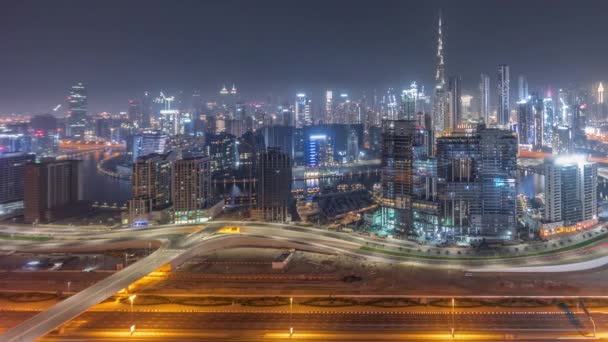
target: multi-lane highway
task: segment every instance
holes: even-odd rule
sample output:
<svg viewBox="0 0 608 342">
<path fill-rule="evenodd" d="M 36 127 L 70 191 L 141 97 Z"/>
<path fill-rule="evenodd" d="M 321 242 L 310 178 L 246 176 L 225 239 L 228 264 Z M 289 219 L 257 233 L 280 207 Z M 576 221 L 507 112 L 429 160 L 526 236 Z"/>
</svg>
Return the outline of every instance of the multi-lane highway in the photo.
<svg viewBox="0 0 608 342">
<path fill-rule="evenodd" d="M 239 340 L 253 334 L 260 336 L 270 333 L 287 332 L 292 327 L 296 335 L 308 332 L 314 332 L 323 336 L 330 334 L 336 339 L 356 340 L 349 335 L 354 332 L 363 333 L 376 332 L 375 340 L 393 339 L 397 333 L 420 333 L 435 334 L 440 337 L 444 334 L 450 334 L 453 328 L 455 336 L 465 336 L 474 333 L 484 336 L 496 334 L 501 337 L 510 336 L 514 338 L 532 335 L 548 339 L 567 338 L 571 339 L 592 337 L 594 332 L 593 324 L 586 314 L 566 311 L 535 311 L 517 310 L 504 312 L 480 311 L 469 310 L 465 311 L 406 311 L 398 312 L 380 310 L 375 311 L 355 312 L 346 312 L 321 310 L 302 313 L 290 313 L 288 309 L 274 312 L 141 312 L 117 311 L 105 312 L 93 311 L 85 313 L 64 326 L 61 335 L 61 339 L 80 338 L 91 340 L 128 337 L 131 324 L 136 326 L 135 337 L 160 337 L 168 340 L 187 337 L 194 338 L 202 333 L 223 332 L 226 336 L 214 336 L 216 340 Z M 9 324 L 16 318 L 28 317 L 32 312 L 0 312 L 1 325 Z M 608 322 L 608 314 L 594 314 L 594 323 L 598 326 L 605 326 Z M 51 334 L 48 339 L 56 339 Z"/>
<path fill-rule="evenodd" d="M 128 230 L 106 231 L 86 235 L 86 240 L 99 239 L 83 243 L 85 236 L 78 233 L 73 235 L 61 234 L 62 242 L 54 242 L 32 246 L 3 246 L 4 249 L 60 250 L 64 249 L 85 250 L 89 248 L 99 248 L 106 243 L 125 244 L 141 242 L 141 239 L 158 239 L 164 241 L 161 248 L 142 260 L 86 289 L 15 327 L 2 336 L 2 341 L 31 341 L 45 334 L 73 318 L 149 273 L 168 263 L 180 263 L 195 255 L 215 250 L 239 246 L 280 247 L 296 248 L 329 252 L 380 262 L 400 263 L 412 265 L 451 269 L 473 266 L 491 268 L 508 265 L 522 266 L 522 260 L 526 264 L 556 264 L 597 258 L 598 250 L 591 254 L 569 253 L 562 258 L 556 257 L 547 259 L 543 256 L 532 256 L 527 258 L 496 260 L 456 260 L 439 264 L 435 260 L 366 251 L 362 251 L 361 244 L 380 244 L 377 240 L 358 236 L 329 232 L 311 228 L 259 223 L 227 222 L 215 222 L 200 232 L 189 227 L 169 226 L 139 231 Z M 215 234 L 222 225 L 241 225 L 239 234 Z M 409 243 L 390 242 L 382 242 L 383 247 L 401 248 Z M 568 271 L 577 270 L 568 268 Z"/>
</svg>

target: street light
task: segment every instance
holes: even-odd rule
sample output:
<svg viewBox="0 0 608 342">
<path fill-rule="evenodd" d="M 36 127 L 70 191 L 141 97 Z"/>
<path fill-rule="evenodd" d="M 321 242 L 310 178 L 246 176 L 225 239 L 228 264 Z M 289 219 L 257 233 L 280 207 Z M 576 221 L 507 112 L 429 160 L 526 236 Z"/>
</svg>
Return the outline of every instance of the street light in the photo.
<svg viewBox="0 0 608 342">
<path fill-rule="evenodd" d="M 136 297 L 136 296 L 137 295 L 133 294 L 128 297 L 130 302 L 130 313 L 132 326 L 131 327 L 131 335 L 133 334 L 135 327 L 133 316 L 133 304 Z"/>
<path fill-rule="evenodd" d="M 454 318 L 455 312 L 455 300 L 453 297 L 451 302 L 452 304 L 452 322 L 451 335 L 453 339 L 455 336 L 455 316 Z"/>
<path fill-rule="evenodd" d="M 293 301 L 293 297 L 290 297 L 290 311 L 289 315 L 290 329 L 290 339 L 293 334 L 293 326 L 292 319 Z"/>
</svg>

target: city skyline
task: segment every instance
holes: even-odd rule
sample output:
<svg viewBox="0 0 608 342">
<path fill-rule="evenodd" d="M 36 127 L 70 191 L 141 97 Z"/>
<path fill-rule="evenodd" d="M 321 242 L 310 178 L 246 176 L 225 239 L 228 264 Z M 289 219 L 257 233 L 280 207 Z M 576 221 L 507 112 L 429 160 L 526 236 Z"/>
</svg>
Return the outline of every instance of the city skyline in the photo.
<svg viewBox="0 0 608 342">
<path fill-rule="evenodd" d="M 320 93 L 327 88 L 357 92 L 376 89 L 380 92 L 388 86 L 404 87 L 417 80 L 430 93 L 435 65 L 436 20 L 440 7 L 443 12 L 446 75 L 462 74 L 464 94 L 475 92 L 481 72 L 490 75 L 492 83 L 496 82 L 496 65 L 505 63 L 511 67 L 512 98 L 518 74 L 527 74 L 531 91 L 580 84 L 589 84 L 605 79 L 607 75 L 601 73 L 603 46 L 592 46 L 602 39 L 601 16 L 607 5 L 597 1 L 587 1 L 574 8 L 567 6 L 565 1 L 553 1 L 549 7 L 541 1 L 500 3 L 475 1 L 458 2 L 436 1 L 422 3 L 385 1 L 371 8 L 362 2 L 309 2 L 297 5 L 266 1 L 253 6 L 245 2 L 230 1 L 219 3 L 187 3 L 169 8 L 156 3 L 131 2 L 127 5 L 109 2 L 94 7 L 66 2 L 41 5 L 30 3 L 14 3 L 2 14 L 6 52 L 0 58 L 0 72 L 9 81 L 0 87 L 0 113 L 45 113 L 60 103 L 65 106 L 65 91 L 75 82 L 85 82 L 90 92 L 89 113 L 127 111 L 127 100 L 145 91 L 189 92 L 199 88 L 204 96 L 216 95 L 222 85 L 236 83 L 244 97 L 265 99 L 269 94 L 287 101 L 299 90 Z M 579 53 L 593 47 L 595 54 Z M 24 18 L 39 18 L 35 23 Z M 567 16 L 569 25 L 561 23 Z"/>
</svg>

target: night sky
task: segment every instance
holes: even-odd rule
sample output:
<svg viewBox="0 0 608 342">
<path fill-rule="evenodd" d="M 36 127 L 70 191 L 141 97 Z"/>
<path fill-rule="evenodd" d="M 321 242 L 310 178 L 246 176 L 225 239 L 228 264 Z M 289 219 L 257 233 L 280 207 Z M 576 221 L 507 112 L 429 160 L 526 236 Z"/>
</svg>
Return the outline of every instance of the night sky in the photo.
<svg viewBox="0 0 608 342">
<path fill-rule="evenodd" d="M 0 12 L 0 113 L 47 112 L 58 103 L 64 104 L 67 90 L 72 83 L 82 81 L 89 87 L 89 112 L 125 111 L 127 100 L 145 90 L 173 92 L 180 89 L 188 93 L 197 87 L 204 95 L 213 96 L 224 83 L 235 83 L 245 98 L 264 97 L 268 94 L 287 96 L 299 90 L 320 92 L 325 87 L 356 92 L 365 89 L 384 89 L 389 86 L 402 86 L 416 79 L 431 88 L 435 60 L 436 22 L 439 7 L 443 9 L 445 27 L 447 75 L 461 73 L 466 90 L 474 95 L 480 72 L 489 73 L 494 81 L 498 62 L 511 65 L 512 92 L 519 72 L 528 75 L 531 91 L 551 84 L 555 88 L 568 84 L 579 84 L 608 79 L 608 1 L 560 0 L 383 1 L 301 0 L 136 1 L 45 1 L 3 0 Z"/>
</svg>

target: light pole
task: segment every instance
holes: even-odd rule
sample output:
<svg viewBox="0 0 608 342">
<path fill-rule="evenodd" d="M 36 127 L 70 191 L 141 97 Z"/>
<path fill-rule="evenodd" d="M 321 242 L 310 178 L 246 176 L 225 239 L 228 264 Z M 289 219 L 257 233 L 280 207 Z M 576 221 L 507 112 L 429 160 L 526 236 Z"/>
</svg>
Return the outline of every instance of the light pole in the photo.
<svg viewBox="0 0 608 342">
<path fill-rule="evenodd" d="M 70 292 L 71 285 L 71 281 L 67 281 L 66 286 L 67 284 L 67 290 L 66 294 Z"/>
<path fill-rule="evenodd" d="M 455 336 L 455 300 L 453 297 L 451 302 L 452 306 L 452 317 L 451 322 L 452 320 L 451 334 L 452 338 L 456 337 Z"/>
<path fill-rule="evenodd" d="M 130 308 L 131 324 L 132 324 L 130 329 L 131 333 L 132 336 L 133 334 L 135 329 L 135 325 L 133 317 L 133 304 L 136 297 L 136 296 L 137 295 L 133 294 L 128 297 L 130 302 Z"/>
<path fill-rule="evenodd" d="M 293 307 L 293 297 L 290 297 L 290 312 L 289 316 L 290 326 L 290 338 L 292 337 L 293 333 L 292 313 Z"/>
</svg>

